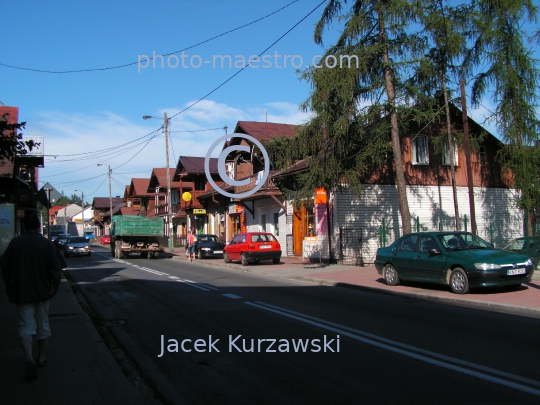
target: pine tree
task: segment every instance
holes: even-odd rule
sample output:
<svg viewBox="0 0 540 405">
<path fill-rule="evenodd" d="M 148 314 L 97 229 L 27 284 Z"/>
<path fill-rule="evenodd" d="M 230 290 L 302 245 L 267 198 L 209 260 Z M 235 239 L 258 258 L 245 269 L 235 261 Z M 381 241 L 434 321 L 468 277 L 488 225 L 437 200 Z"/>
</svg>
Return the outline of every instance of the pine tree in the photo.
<svg viewBox="0 0 540 405">
<path fill-rule="evenodd" d="M 505 167 L 512 173 L 516 189 L 520 191 L 519 206 L 530 213 L 539 211 L 540 205 L 539 174 L 540 151 L 533 147 L 540 137 L 540 123 L 536 109 L 538 105 L 539 97 L 537 93 L 540 75 L 537 61 L 533 56 L 532 50 L 526 46 L 527 35 L 522 28 L 525 22 L 536 22 L 537 9 L 530 0 L 482 0 L 477 3 L 478 16 L 475 20 L 477 35 L 472 54 L 474 63 L 487 66 L 474 80 L 472 96 L 474 105 L 478 105 L 483 96 L 491 90 L 496 107 L 494 114 L 491 118 L 495 123 L 499 133 L 508 145 L 499 155 Z M 528 231 L 532 231 L 530 217 Z"/>
<path fill-rule="evenodd" d="M 272 143 L 272 155 L 278 166 L 285 166 L 300 158 L 308 158 L 309 170 L 300 177 L 296 186 L 306 195 L 316 187 L 323 186 L 331 190 L 339 189 L 345 182 L 357 193 L 360 189 L 362 175 L 386 160 L 386 154 L 391 152 L 393 156 L 393 167 L 396 180 L 403 233 L 411 233 L 410 215 L 406 191 L 400 131 L 406 129 L 407 121 L 398 122 L 398 115 L 413 117 L 421 112 L 411 107 L 410 102 L 415 103 L 403 83 L 414 71 L 417 62 L 415 58 L 423 48 L 424 42 L 422 36 L 407 31 L 409 24 L 417 20 L 417 11 L 413 2 L 402 0 L 351 1 L 350 11 L 343 12 L 343 6 L 347 1 L 330 0 L 316 26 L 314 37 L 316 43 L 323 46 L 323 32 L 334 22 L 343 22 L 344 28 L 336 43 L 327 50 L 319 67 L 313 67 L 303 72 L 302 78 L 309 81 L 313 88 L 309 98 L 301 107 L 306 111 L 311 111 L 316 114 L 305 126 L 295 140 L 280 140 Z M 340 68 L 339 63 L 346 64 Z"/>
</svg>

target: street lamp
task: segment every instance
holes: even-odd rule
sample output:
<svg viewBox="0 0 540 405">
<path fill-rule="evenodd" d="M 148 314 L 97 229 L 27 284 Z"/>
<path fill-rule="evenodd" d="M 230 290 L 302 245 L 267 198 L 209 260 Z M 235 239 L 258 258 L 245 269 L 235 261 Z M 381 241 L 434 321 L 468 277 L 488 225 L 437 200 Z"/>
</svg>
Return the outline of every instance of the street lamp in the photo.
<svg viewBox="0 0 540 405">
<path fill-rule="evenodd" d="M 168 138 L 168 121 L 167 114 L 165 111 L 163 121 L 164 119 L 164 127 L 166 158 L 166 168 L 167 190 L 167 212 L 166 216 L 167 216 L 168 239 L 169 251 L 174 252 L 173 232 L 172 215 L 171 188 L 171 183 L 169 167 L 169 161 Z M 147 120 L 155 117 L 145 115 L 142 119 Z"/>
<path fill-rule="evenodd" d="M 110 233 L 110 229 L 112 225 L 113 213 L 112 197 L 111 186 L 111 172 L 110 165 L 106 165 L 108 168 L 108 174 L 109 192 L 110 212 L 109 235 Z M 97 166 L 106 166 L 103 164 L 97 164 Z"/>
</svg>

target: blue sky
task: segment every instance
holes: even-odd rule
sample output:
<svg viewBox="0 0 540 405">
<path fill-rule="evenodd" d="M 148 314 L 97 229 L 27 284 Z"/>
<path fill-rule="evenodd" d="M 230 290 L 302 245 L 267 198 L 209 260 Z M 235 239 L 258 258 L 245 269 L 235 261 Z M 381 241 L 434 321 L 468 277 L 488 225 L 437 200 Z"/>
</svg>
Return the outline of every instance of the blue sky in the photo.
<svg viewBox="0 0 540 405">
<path fill-rule="evenodd" d="M 105 168 L 96 164 L 112 165 L 113 173 L 113 196 L 121 195 L 132 177 L 149 177 L 152 167 L 165 167 L 165 147 L 162 135 L 131 149 L 121 145 L 145 136 L 161 126 L 162 120 L 142 120 L 143 114 L 162 118 L 164 112 L 172 116 L 189 106 L 231 77 L 239 69 L 211 65 L 215 55 L 229 55 L 233 61 L 259 54 L 305 17 L 319 4 L 319 0 L 300 0 L 264 20 L 185 51 L 184 69 L 180 57 L 168 59 L 171 66 L 179 61 L 179 67 L 169 67 L 165 56 L 162 67 L 159 59 L 142 68 L 147 61 L 143 56 L 162 55 L 183 49 L 265 16 L 289 4 L 293 0 L 169 1 L 110 0 L 106 1 L 9 1 L 1 0 L 3 44 L 0 63 L 39 70 L 61 71 L 112 67 L 136 62 L 131 66 L 111 70 L 55 74 L 13 69 L 0 66 L 0 103 L 20 107 L 20 121 L 27 121 L 25 136 L 45 136 L 46 167 L 40 170 L 41 185 L 46 180 L 69 197 L 75 189 L 83 190 L 87 201 L 97 196 L 109 196 Z M 309 117 L 297 107 L 309 96 L 309 84 L 300 80 L 295 67 L 302 57 L 302 69 L 324 50 L 313 42 L 314 25 L 324 9 L 322 5 L 265 53 L 271 62 L 271 67 L 247 68 L 205 99 L 171 120 L 170 164 L 173 168 L 179 155 L 204 156 L 212 141 L 223 135 L 225 125 L 232 132 L 237 121 L 246 120 L 301 124 Z M 111 148 L 113 153 L 92 155 L 79 154 Z M 337 32 L 330 32 L 325 40 L 329 46 Z M 283 67 L 285 55 L 296 58 Z M 471 112 L 481 120 L 482 111 Z"/>
</svg>

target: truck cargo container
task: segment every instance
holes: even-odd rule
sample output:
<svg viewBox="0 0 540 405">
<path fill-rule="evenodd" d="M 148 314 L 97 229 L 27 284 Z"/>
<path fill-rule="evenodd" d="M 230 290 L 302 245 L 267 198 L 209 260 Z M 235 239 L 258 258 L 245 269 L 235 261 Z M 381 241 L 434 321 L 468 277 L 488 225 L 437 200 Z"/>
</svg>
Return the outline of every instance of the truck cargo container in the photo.
<svg viewBox="0 0 540 405">
<path fill-rule="evenodd" d="M 144 217 L 129 215 L 121 215 L 119 216 L 114 216 L 110 232 L 111 240 L 111 253 L 113 257 L 120 258 L 125 258 L 131 253 L 140 253 L 141 257 L 150 258 L 152 257 L 157 258 L 162 249 L 159 244 L 159 238 L 164 237 L 164 222 L 162 217 Z"/>
</svg>

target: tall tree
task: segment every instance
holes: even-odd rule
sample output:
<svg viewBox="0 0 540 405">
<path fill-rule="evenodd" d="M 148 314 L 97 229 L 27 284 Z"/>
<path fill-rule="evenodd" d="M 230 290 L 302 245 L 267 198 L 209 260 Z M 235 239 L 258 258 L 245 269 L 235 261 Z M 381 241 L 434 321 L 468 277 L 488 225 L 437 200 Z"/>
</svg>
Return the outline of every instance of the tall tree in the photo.
<svg viewBox="0 0 540 405">
<path fill-rule="evenodd" d="M 485 94 L 492 89 L 493 99 L 497 107 L 492 117 L 500 135 L 509 145 L 500 155 L 505 166 L 512 173 L 516 188 L 520 191 L 519 206 L 530 213 L 540 208 L 539 176 L 538 167 L 540 161 L 538 150 L 533 147 L 540 136 L 540 125 L 537 109 L 539 98 L 537 92 L 540 76 L 538 61 L 534 59 L 532 50 L 526 46 L 527 35 L 523 28 L 525 22 L 536 23 L 537 9 L 530 0 L 478 0 L 478 18 L 474 19 L 477 30 L 477 39 L 472 54 L 476 63 L 486 66 L 484 70 L 475 78 L 472 95 L 473 105 L 478 105 Z M 532 222 L 529 216 L 529 232 L 532 232 Z"/>
<path fill-rule="evenodd" d="M 17 155 L 24 155 L 36 145 L 32 140 L 27 141 L 23 141 L 22 134 L 19 130 L 24 129 L 26 122 L 18 123 L 9 123 L 8 114 L 4 114 L 0 119 L 0 159 L 6 159 L 10 161 L 13 161 Z"/>
<path fill-rule="evenodd" d="M 472 5 L 448 5 L 448 2 L 441 0 L 425 0 L 421 20 L 431 46 L 418 72 L 417 79 L 425 84 L 421 88 L 426 94 L 434 96 L 442 92 L 444 101 L 446 124 L 446 141 L 440 143 L 439 148 L 443 154 L 448 153 L 450 162 L 455 218 L 455 229 L 460 230 L 460 221 L 455 172 L 456 160 L 455 162 L 457 146 L 455 134 L 453 134 L 450 110 L 450 100 L 448 82 L 466 72 L 463 60 L 467 52 L 467 38 L 469 34 L 470 17 L 472 10 Z"/>
<path fill-rule="evenodd" d="M 344 29 L 334 45 L 327 50 L 319 67 L 314 67 L 303 72 L 302 78 L 311 82 L 313 90 L 309 98 L 302 106 L 306 110 L 316 114 L 299 133 L 300 142 L 280 141 L 282 154 L 273 153 L 284 164 L 295 155 L 302 157 L 313 157 L 309 161 L 309 171 L 303 175 L 303 187 L 323 186 L 332 189 L 339 188 L 345 181 L 355 189 L 359 189 L 360 177 L 366 170 L 383 161 L 386 153 L 392 151 L 403 233 L 411 233 L 410 215 L 407 197 L 401 144 L 399 114 L 415 115 L 420 111 L 409 108 L 403 77 L 408 77 L 415 63 L 414 59 L 424 44 L 421 36 L 410 33 L 410 24 L 416 20 L 416 10 L 414 2 L 403 0 L 351 0 L 350 11 L 343 12 L 343 6 L 347 1 L 330 0 L 316 26 L 314 37 L 316 43 L 323 46 L 323 32 L 333 23 L 343 23 Z"/>
</svg>

